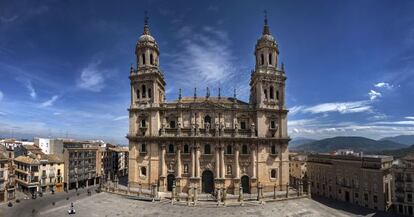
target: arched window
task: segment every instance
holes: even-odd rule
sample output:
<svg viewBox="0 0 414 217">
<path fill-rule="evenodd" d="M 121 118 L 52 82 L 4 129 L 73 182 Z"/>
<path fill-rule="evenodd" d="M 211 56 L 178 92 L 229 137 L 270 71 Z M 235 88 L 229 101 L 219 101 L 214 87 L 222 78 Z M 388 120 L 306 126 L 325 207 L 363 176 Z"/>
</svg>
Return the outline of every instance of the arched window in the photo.
<svg viewBox="0 0 414 217">
<path fill-rule="evenodd" d="M 277 173 L 276 169 L 272 169 L 271 172 L 271 178 L 275 179 L 276 177 L 277 179 Z"/>
<path fill-rule="evenodd" d="M 271 120 L 270 127 L 271 129 L 275 129 L 276 128 L 276 124 L 275 120 Z"/>
<path fill-rule="evenodd" d="M 276 91 L 276 99 L 279 100 L 279 91 Z"/>
<path fill-rule="evenodd" d="M 148 98 L 151 98 L 152 96 L 151 92 L 151 88 L 149 88 L 148 91 Z"/>
<path fill-rule="evenodd" d="M 168 153 L 174 153 L 174 148 L 173 144 L 169 144 L 168 149 Z"/>
<path fill-rule="evenodd" d="M 248 149 L 247 145 L 243 145 L 242 148 L 242 154 L 248 154 Z"/>
<path fill-rule="evenodd" d="M 211 117 L 208 115 L 207 114 L 204 118 L 204 122 L 206 125 L 208 122 L 211 126 Z"/>
<path fill-rule="evenodd" d="M 146 98 L 146 86 L 144 85 L 142 85 L 142 98 Z"/>
<path fill-rule="evenodd" d="M 232 154 L 232 147 L 233 146 L 229 145 L 228 144 L 227 148 L 226 152 L 227 150 L 227 154 Z"/>
<path fill-rule="evenodd" d="M 240 124 L 240 128 L 244 130 L 246 129 L 246 122 L 245 121 L 241 121 Z"/>
<path fill-rule="evenodd" d="M 204 154 L 211 154 L 211 148 L 209 144 L 205 144 L 204 147 Z"/>
<path fill-rule="evenodd" d="M 142 64 L 145 65 L 146 64 L 145 59 L 145 54 L 142 54 Z"/>
<path fill-rule="evenodd" d="M 273 145 L 271 147 L 271 154 L 274 154 L 272 155 L 276 154 L 276 147 L 277 146 Z"/>
<path fill-rule="evenodd" d="M 269 53 L 269 64 L 272 65 L 272 53 Z"/>
<path fill-rule="evenodd" d="M 138 100 L 140 97 L 140 92 L 139 88 L 136 92 L 137 98 Z"/>
<path fill-rule="evenodd" d="M 146 121 L 147 120 L 143 119 L 141 121 L 141 127 L 145 128 L 146 126 Z"/>
<path fill-rule="evenodd" d="M 183 152 L 185 153 L 189 153 L 189 146 L 190 145 L 186 144 L 185 143 Z"/>
<path fill-rule="evenodd" d="M 153 54 L 150 54 L 150 64 L 153 65 Z"/>
<path fill-rule="evenodd" d="M 173 128 L 171 129 L 176 128 L 176 124 L 175 120 L 170 120 L 170 128 Z"/>
<path fill-rule="evenodd" d="M 141 167 L 140 171 L 141 175 L 142 176 L 146 176 L 147 174 L 146 167 Z"/>
<path fill-rule="evenodd" d="M 264 89 L 265 100 L 266 99 L 268 98 L 267 89 Z"/>
<path fill-rule="evenodd" d="M 270 99 L 274 99 L 274 90 L 273 86 L 270 86 L 270 91 L 269 89 L 270 95 Z"/>
<path fill-rule="evenodd" d="M 264 65 L 264 54 L 261 54 L 261 65 Z"/>
<path fill-rule="evenodd" d="M 141 151 L 142 153 L 146 153 L 147 152 L 146 145 L 147 144 L 143 143 L 141 145 Z"/>
</svg>

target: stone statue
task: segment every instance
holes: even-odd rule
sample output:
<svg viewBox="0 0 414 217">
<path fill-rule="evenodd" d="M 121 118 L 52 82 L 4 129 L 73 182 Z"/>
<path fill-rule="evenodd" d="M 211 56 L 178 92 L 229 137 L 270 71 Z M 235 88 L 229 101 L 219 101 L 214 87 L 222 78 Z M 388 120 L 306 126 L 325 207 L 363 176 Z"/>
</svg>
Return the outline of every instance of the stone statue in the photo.
<svg viewBox="0 0 414 217">
<path fill-rule="evenodd" d="M 256 124 L 252 123 L 250 128 L 251 132 L 251 135 L 252 137 L 256 135 L 255 129 L 256 131 L 255 126 L 255 125 Z"/>
</svg>

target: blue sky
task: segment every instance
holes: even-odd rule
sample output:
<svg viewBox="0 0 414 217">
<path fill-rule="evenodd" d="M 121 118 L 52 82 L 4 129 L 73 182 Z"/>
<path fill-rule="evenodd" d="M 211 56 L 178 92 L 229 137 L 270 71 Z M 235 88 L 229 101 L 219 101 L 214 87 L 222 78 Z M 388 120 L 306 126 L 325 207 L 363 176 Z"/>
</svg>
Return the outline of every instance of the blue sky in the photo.
<svg viewBox="0 0 414 217">
<path fill-rule="evenodd" d="M 414 134 L 414 15 L 414 1 L 236 1 L 91 1 L 0 1 L 0 137 L 15 135 L 27 137 L 35 136 L 72 137 L 83 139 L 104 139 L 111 142 L 126 143 L 125 136 L 128 130 L 127 110 L 130 94 L 128 77 L 130 65 L 135 62 L 134 51 L 135 44 L 143 29 L 144 10 L 149 11 L 151 33 L 156 38 L 161 50 L 160 64 L 166 76 L 167 88 L 167 100 L 175 100 L 181 87 L 184 95 L 193 95 L 193 88 L 197 86 L 199 95 L 205 94 L 205 87 L 209 86 L 213 95 L 217 95 L 217 87 L 221 87 L 225 95 L 231 96 L 235 87 L 241 99 L 247 100 L 249 93 L 248 83 L 250 72 L 254 67 L 254 45 L 261 34 L 263 23 L 263 9 L 268 11 L 270 30 L 279 44 L 281 61 L 285 63 L 287 82 L 287 106 L 291 111 L 289 115 L 289 131 L 291 137 L 323 138 L 339 135 L 355 135 L 373 138 L 403 134 Z"/>
</svg>

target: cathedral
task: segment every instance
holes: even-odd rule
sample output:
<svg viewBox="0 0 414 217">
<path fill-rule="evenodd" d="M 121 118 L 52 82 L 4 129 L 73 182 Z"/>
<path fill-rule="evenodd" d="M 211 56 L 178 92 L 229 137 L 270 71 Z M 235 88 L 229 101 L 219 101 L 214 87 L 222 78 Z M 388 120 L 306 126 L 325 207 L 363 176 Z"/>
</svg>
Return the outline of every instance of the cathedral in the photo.
<svg viewBox="0 0 414 217">
<path fill-rule="evenodd" d="M 289 181 L 289 161 L 287 121 L 287 110 L 285 106 L 285 83 L 286 77 L 283 64 L 279 64 L 279 46 L 271 34 L 266 17 L 264 23 L 263 32 L 257 41 L 254 52 L 256 63 L 250 79 L 250 102 L 244 102 L 236 98 L 236 94 L 232 97 L 218 95 L 213 97 L 209 93 L 204 97 L 196 96 L 181 96 L 181 89 L 178 99 L 166 102 L 166 82 L 163 73 L 160 69 L 160 50 L 155 38 L 151 35 L 147 17 L 143 33 L 139 38 L 135 48 L 137 66 L 130 69 L 131 100 L 129 110 L 129 132 L 127 136 L 129 143 L 129 186 L 147 188 L 156 185 L 159 192 L 169 192 L 175 187 L 178 192 L 186 193 L 191 189 L 196 189 L 200 193 L 211 193 L 220 188 L 231 194 L 238 194 L 241 189 L 245 193 L 256 193 L 259 185 L 263 187 L 263 191 L 284 190 Z"/>
</svg>

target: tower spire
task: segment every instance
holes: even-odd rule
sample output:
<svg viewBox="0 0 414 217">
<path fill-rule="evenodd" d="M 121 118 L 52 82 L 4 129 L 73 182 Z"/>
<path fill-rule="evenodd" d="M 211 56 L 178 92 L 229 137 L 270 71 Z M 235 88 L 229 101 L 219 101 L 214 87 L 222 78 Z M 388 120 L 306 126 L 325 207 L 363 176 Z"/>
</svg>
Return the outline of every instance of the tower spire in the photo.
<svg viewBox="0 0 414 217">
<path fill-rule="evenodd" d="M 149 20 L 148 13 L 148 11 L 145 11 L 144 22 L 144 33 L 142 34 L 146 35 L 150 35 L 148 20 Z"/>
<path fill-rule="evenodd" d="M 264 22 L 263 35 L 270 35 L 270 31 L 269 29 L 267 16 L 267 12 L 268 11 L 264 10 Z"/>
</svg>

